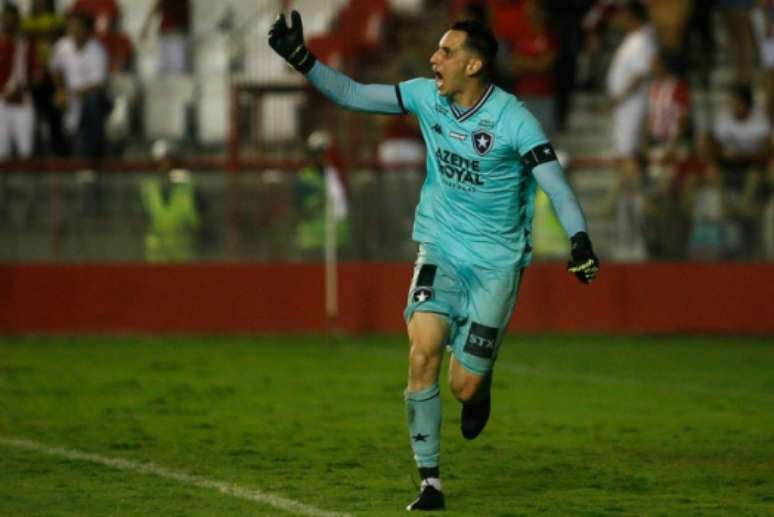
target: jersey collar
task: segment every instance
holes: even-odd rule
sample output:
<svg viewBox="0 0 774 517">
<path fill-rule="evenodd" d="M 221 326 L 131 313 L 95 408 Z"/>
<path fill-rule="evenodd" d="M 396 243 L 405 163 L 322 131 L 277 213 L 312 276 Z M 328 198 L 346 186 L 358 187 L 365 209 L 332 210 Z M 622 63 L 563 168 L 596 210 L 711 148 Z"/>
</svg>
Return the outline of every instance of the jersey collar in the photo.
<svg viewBox="0 0 774 517">
<path fill-rule="evenodd" d="M 452 112 L 455 118 L 458 122 L 462 122 L 473 116 L 483 106 L 494 91 L 494 85 L 491 83 L 487 89 L 473 107 L 461 112 L 449 98 L 448 101 Z"/>
</svg>

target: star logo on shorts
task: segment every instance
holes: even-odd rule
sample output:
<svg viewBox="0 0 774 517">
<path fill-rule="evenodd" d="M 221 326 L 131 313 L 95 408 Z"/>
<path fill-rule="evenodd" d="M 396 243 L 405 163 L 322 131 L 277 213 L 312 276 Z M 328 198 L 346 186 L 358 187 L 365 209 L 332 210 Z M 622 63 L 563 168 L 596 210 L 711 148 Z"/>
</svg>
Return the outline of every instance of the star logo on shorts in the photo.
<svg viewBox="0 0 774 517">
<path fill-rule="evenodd" d="M 429 435 L 424 435 L 420 433 L 415 434 L 417 435 L 412 436 L 413 440 L 416 442 L 425 442 Z"/>
<path fill-rule="evenodd" d="M 420 303 L 424 302 L 428 300 L 432 297 L 432 290 L 424 287 L 420 287 L 415 290 L 413 294 L 413 298 L 414 302 Z"/>
<path fill-rule="evenodd" d="M 472 141 L 474 148 L 479 155 L 484 155 L 491 150 L 494 142 L 494 135 L 487 131 L 480 130 L 473 133 Z"/>
</svg>

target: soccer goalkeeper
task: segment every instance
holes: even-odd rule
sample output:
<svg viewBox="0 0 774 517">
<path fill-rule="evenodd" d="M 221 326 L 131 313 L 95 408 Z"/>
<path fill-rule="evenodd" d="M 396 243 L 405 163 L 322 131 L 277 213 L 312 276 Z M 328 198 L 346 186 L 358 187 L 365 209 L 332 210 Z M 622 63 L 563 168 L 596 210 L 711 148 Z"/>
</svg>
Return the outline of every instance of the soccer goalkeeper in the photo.
<svg viewBox="0 0 774 517">
<path fill-rule="evenodd" d="M 394 85 L 362 85 L 318 62 L 304 44 L 301 16 L 293 10 L 289 26 L 284 15 L 278 16 L 269 33 L 269 45 L 328 98 L 347 109 L 384 114 L 414 114 L 418 119 L 427 147 L 426 176 L 416 213 L 412 237 L 420 247 L 404 313 L 410 342 L 408 383 L 405 395 L 410 441 L 422 480 L 419 497 L 406 507 L 410 510 L 437 510 L 445 508 L 439 469 L 441 410 L 438 379 L 444 345 L 451 347 L 449 382 L 455 397 L 461 402 L 461 434 L 468 440 L 479 435 L 489 419 L 493 368 L 503 336 L 514 309 L 524 269 L 531 260 L 530 238 L 536 183 L 547 193 L 572 246 L 568 270 L 584 283 L 593 281 L 600 265 L 587 234 L 585 218 L 541 126 L 518 99 L 490 82 L 498 44 L 488 28 L 476 21 L 457 21 L 442 37 L 430 60 L 434 78 L 417 78 Z"/>
</svg>

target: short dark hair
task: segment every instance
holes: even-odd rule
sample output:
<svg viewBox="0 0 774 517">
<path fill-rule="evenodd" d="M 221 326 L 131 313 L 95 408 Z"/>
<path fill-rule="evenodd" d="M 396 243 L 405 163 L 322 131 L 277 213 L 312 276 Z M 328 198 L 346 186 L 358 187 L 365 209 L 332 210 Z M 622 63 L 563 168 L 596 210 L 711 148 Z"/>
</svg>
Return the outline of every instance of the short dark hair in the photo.
<svg viewBox="0 0 774 517">
<path fill-rule="evenodd" d="M 455 23 L 450 27 L 450 30 L 465 32 L 467 36 L 464 45 L 475 52 L 481 57 L 483 65 L 480 73 L 483 79 L 488 81 L 492 79 L 494 65 L 498 49 L 498 42 L 488 27 L 480 21 L 474 20 L 463 20 Z"/>
<path fill-rule="evenodd" d="M 76 20 L 82 23 L 88 32 L 93 32 L 95 27 L 95 21 L 92 15 L 86 12 L 78 10 L 71 10 L 68 14 L 68 18 Z"/>
<path fill-rule="evenodd" d="M 640 0 L 628 0 L 624 5 L 625 11 L 629 13 L 633 17 L 641 23 L 647 23 L 649 20 L 649 16 L 647 8 L 644 3 Z"/>
<path fill-rule="evenodd" d="M 754 102 L 754 98 L 753 91 L 750 85 L 746 83 L 737 83 L 732 86 L 731 91 L 733 97 L 738 99 L 742 101 L 748 109 L 753 107 Z"/>
</svg>

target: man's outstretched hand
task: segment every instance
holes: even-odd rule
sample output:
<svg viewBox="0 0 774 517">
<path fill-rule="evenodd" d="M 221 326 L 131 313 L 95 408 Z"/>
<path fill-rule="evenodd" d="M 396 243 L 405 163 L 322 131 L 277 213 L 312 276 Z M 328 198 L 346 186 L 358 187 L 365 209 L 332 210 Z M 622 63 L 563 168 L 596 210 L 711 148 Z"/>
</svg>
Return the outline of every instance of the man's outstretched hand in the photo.
<svg viewBox="0 0 774 517">
<path fill-rule="evenodd" d="M 287 25 L 286 19 L 284 14 L 279 14 L 275 20 L 269 32 L 269 44 L 273 50 L 287 61 L 294 68 L 298 71 L 305 74 L 309 72 L 316 60 L 316 59 L 307 48 L 304 43 L 303 28 L 301 17 L 297 11 L 293 10 L 291 13 L 291 26 Z"/>
<path fill-rule="evenodd" d="M 596 278 L 599 268 L 599 261 L 593 251 L 590 239 L 585 232 L 579 232 L 571 237 L 571 259 L 568 263 L 567 270 L 575 275 L 579 281 L 585 284 L 589 284 Z"/>
</svg>

